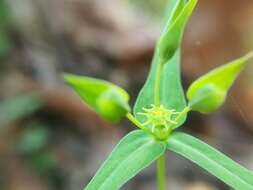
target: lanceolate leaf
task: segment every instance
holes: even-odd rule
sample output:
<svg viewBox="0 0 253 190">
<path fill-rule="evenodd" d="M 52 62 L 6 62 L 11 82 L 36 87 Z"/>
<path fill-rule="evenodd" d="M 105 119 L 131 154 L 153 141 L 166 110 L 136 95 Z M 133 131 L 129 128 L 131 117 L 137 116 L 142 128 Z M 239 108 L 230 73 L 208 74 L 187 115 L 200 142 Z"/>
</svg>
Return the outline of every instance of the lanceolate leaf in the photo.
<svg viewBox="0 0 253 190">
<path fill-rule="evenodd" d="M 150 73 L 146 82 L 139 94 L 134 108 L 134 112 L 137 119 L 141 122 L 145 122 L 145 118 L 144 118 L 136 113 L 141 112 L 143 107 L 148 108 L 154 103 L 154 92 L 155 80 L 158 66 L 161 62 L 160 53 L 160 47 L 167 47 L 162 50 L 166 53 L 165 49 L 170 48 L 166 44 L 171 42 L 169 32 L 172 25 L 176 27 L 176 30 L 173 29 L 173 35 L 171 36 L 174 40 L 178 40 L 176 47 L 172 44 L 174 46 L 171 48 L 175 50 L 169 60 L 167 60 L 162 72 L 160 94 L 160 104 L 162 104 L 168 109 L 174 109 L 177 111 L 182 111 L 185 106 L 185 100 L 184 95 L 181 84 L 180 69 L 180 47 L 181 38 L 186 21 L 188 19 L 191 12 L 196 3 L 196 0 L 191 0 L 187 3 L 183 0 L 172 0 L 170 5 L 168 14 L 167 19 L 167 23 L 163 32 L 162 37 L 156 49 L 152 64 Z M 180 123 L 178 126 L 182 124 Z"/>
<path fill-rule="evenodd" d="M 253 173 L 238 164 L 220 152 L 211 147 L 205 143 L 189 135 L 180 132 L 176 132 L 171 135 L 167 141 L 167 148 L 179 154 L 192 161 L 212 174 L 230 186 L 237 190 L 253 190 Z"/>
<path fill-rule="evenodd" d="M 120 142 L 115 148 L 109 157 L 98 171 L 94 177 L 84 190 L 117 190 L 126 182 L 137 174 L 143 169 L 149 165 L 155 160 L 162 154 L 163 154 L 166 148 L 166 142 L 158 142 L 152 137 L 144 132 L 145 131 L 137 130 L 130 133 L 120 141 Z"/>
<path fill-rule="evenodd" d="M 121 118 L 125 116 L 128 111 L 130 111 L 130 108 L 128 104 L 129 99 L 129 95 L 124 90 L 117 86 L 113 84 L 106 81 L 92 78 L 88 77 L 78 76 L 69 74 L 65 74 L 64 77 L 65 81 L 77 92 L 84 101 L 86 103 L 98 113 L 102 117 L 108 121 L 113 122 L 118 122 Z"/>
<path fill-rule="evenodd" d="M 204 75 L 191 84 L 187 92 L 187 97 L 189 101 L 190 107 L 194 110 L 204 113 L 212 112 L 219 108 L 225 100 L 228 91 L 242 70 L 246 65 L 249 59 L 253 57 L 253 52 L 243 57 L 240 58 L 225 65 L 219 67 Z"/>
</svg>

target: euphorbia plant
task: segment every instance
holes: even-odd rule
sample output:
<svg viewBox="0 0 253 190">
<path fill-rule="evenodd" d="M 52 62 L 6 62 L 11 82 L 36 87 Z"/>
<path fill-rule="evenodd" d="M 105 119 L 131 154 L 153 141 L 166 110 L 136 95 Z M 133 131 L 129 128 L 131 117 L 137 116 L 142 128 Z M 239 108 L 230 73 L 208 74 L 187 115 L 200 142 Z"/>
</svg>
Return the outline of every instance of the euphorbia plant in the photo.
<svg viewBox="0 0 253 190">
<path fill-rule="evenodd" d="M 253 190 L 253 173 L 238 164 L 220 152 L 198 139 L 182 132 L 177 132 L 176 129 L 184 124 L 188 111 L 196 111 L 207 114 L 216 110 L 222 105 L 226 98 L 227 92 L 249 59 L 253 57 L 253 53 L 248 54 L 238 59 L 213 70 L 196 80 L 187 90 L 187 104 L 185 99 L 181 84 L 180 73 L 180 46 L 185 26 L 193 10 L 197 3 L 197 0 L 172 0 L 169 7 L 166 25 L 157 44 L 153 61 L 150 73 L 146 82 L 139 94 L 132 113 L 128 103 L 129 97 L 126 91 L 115 85 L 105 81 L 88 77 L 77 76 L 66 74 L 65 79 L 75 90 L 87 104 L 97 112 L 101 117 L 110 122 L 115 123 L 119 122 L 121 118 L 126 117 L 139 129 L 129 133 L 121 140 L 84 190 L 116 190 L 146 167 L 157 160 L 157 178 L 159 190 L 165 190 L 165 151 L 170 150 L 192 161 L 212 174 L 233 188 L 239 190 Z"/>
</svg>

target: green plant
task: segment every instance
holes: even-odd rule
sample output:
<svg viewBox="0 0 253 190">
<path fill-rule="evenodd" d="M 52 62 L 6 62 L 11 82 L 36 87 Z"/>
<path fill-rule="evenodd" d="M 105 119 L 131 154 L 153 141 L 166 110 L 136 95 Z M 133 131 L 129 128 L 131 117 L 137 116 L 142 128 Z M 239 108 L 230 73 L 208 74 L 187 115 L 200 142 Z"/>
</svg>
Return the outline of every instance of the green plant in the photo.
<svg viewBox="0 0 253 190">
<path fill-rule="evenodd" d="M 253 190 L 253 173 L 238 164 L 218 151 L 196 138 L 182 132 L 175 131 L 178 127 L 182 126 L 186 119 L 187 113 L 192 110 L 204 113 L 209 113 L 218 109 L 224 102 L 229 89 L 238 75 L 245 66 L 248 60 L 253 57 L 253 52 L 236 60 L 218 68 L 199 78 L 190 86 L 187 92 L 187 97 L 188 103 L 186 103 L 181 85 L 180 72 L 180 46 L 184 29 L 187 22 L 193 10 L 197 3 L 197 0 L 172 0 L 169 7 L 166 26 L 162 33 L 156 48 L 151 70 L 147 80 L 144 86 L 140 92 L 134 107 L 134 116 L 130 112 L 130 107 L 128 104 L 129 96 L 124 90 L 108 82 L 101 80 L 67 74 L 65 76 L 66 82 L 74 88 L 84 101 L 106 120 L 110 122 L 118 122 L 121 118 L 125 116 L 139 128 L 142 129 L 131 132 L 122 139 L 102 166 L 84 190 L 117 190 L 131 178 L 157 159 L 157 172 L 158 190 L 165 190 L 165 154 L 166 149 L 173 151 L 192 161 L 212 174 L 233 188 L 239 190 Z"/>
</svg>

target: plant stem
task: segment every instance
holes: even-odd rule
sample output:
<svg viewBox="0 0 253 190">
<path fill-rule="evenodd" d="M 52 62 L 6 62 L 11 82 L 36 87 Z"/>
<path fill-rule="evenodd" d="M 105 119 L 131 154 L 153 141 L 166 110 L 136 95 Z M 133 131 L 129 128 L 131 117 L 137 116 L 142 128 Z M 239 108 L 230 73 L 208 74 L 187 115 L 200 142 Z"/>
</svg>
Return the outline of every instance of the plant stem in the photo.
<svg viewBox="0 0 253 190">
<path fill-rule="evenodd" d="M 157 180 L 158 190 L 165 190 L 165 175 L 166 177 L 165 168 L 165 154 L 163 154 L 157 161 Z M 160 62 L 157 69 L 155 81 L 154 94 L 154 102 L 155 106 L 159 106 L 160 102 L 160 98 L 161 84 L 161 78 L 164 65 L 164 63 L 165 62 L 161 61 Z"/>
<path fill-rule="evenodd" d="M 151 131 L 147 128 L 143 126 L 142 125 L 131 113 L 127 113 L 126 117 L 131 121 L 134 125 L 143 130 L 157 139 L 157 138 L 154 133 L 151 132 L 153 131 Z"/>
<path fill-rule="evenodd" d="M 166 178 L 166 171 L 165 167 L 166 165 L 165 160 L 166 162 L 166 157 L 164 153 L 162 156 L 161 155 L 157 161 L 157 180 L 158 190 L 165 190 Z"/>
<path fill-rule="evenodd" d="M 160 91 L 161 77 L 164 65 L 164 63 L 162 60 L 158 65 L 156 76 L 155 80 L 154 95 L 154 102 L 155 106 L 159 106 L 160 95 Z"/>
<path fill-rule="evenodd" d="M 176 118 L 175 120 L 177 123 L 181 121 L 183 117 L 185 117 L 186 114 L 191 110 L 189 106 L 186 106 L 180 113 Z"/>
</svg>

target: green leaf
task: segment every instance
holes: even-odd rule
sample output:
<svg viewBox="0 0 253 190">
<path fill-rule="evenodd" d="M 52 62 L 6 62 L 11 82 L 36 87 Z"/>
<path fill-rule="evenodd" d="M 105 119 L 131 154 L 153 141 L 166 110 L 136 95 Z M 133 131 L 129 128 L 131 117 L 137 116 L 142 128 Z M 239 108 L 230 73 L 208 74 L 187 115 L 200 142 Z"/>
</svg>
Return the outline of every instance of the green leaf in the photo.
<svg viewBox="0 0 253 190">
<path fill-rule="evenodd" d="M 183 89 L 181 85 L 180 70 L 179 59 L 180 61 L 180 52 L 179 50 L 174 56 L 170 63 L 165 65 L 163 74 L 161 79 L 161 83 L 160 104 L 164 105 L 165 108 L 170 109 L 174 109 L 179 112 L 183 110 L 186 106 Z M 148 78 L 144 86 L 140 92 L 134 107 L 134 113 L 139 122 L 145 123 L 146 118 L 137 113 L 143 112 L 142 108 L 150 108 L 153 103 L 154 105 L 154 91 L 156 71 L 157 67 L 159 63 L 159 57 L 157 52 L 153 61 L 151 70 Z"/>
<path fill-rule="evenodd" d="M 248 60 L 253 57 L 253 53 L 250 53 L 238 59 L 215 69 L 201 77 L 194 82 L 192 84 L 189 88 L 187 92 L 187 97 L 189 101 L 189 105 L 192 110 L 198 111 L 202 113 L 209 113 L 214 111 L 222 105 L 226 98 L 227 93 L 230 88 L 242 70 L 246 65 Z"/>
<path fill-rule="evenodd" d="M 155 160 L 163 154 L 166 148 L 166 143 L 157 141 L 152 137 L 143 131 L 141 130 L 137 130 L 130 133 L 120 141 L 120 142 L 115 148 L 109 157 L 98 171 L 94 177 L 84 190 L 117 190 L 125 183 L 137 174 L 143 169 L 149 165 Z"/>
<path fill-rule="evenodd" d="M 135 104 L 134 111 L 135 117 L 142 123 L 146 122 L 144 117 L 136 113 L 143 112 L 142 108 L 150 108 L 151 105 L 154 104 L 154 93 L 157 70 L 162 61 L 160 57 L 160 48 L 162 48 L 164 52 L 166 52 L 167 44 L 171 45 L 170 39 L 171 41 L 170 32 L 173 32 L 172 41 L 176 40 L 178 43 L 175 50 L 170 60 L 166 61 L 166 64 L 164 65 L 161 77 L 160 96 L 160 104 L 162 104 L 168 109 L 174 109 L 179 112 L 183 110 L 186 106 L 183 89 L 182 90 L 180 71 L 180 47 L 181 38 L 186 22 L 188 19 L 192 10 L 196 4 L 197 0 L 191 0 L 187 3 L 183 0 L 172 0 L 169 7 L 168 12 L 167 19 L 167 23 L 163 32 L 162 36 L 156 49 L 152 64 L 150 73 L 146 82 L 139 94 L 137 100 Z M 185 120 L 183 117 L 181 124 L 180 122 L 176 127 L 180 126 Z M 174 44 L 172 50 L 174 51 Z"/>
<path fill-rule="evenodd" d="M 186 0 L 173 0 L 175 1 L 171 1 L 171 3 L 176 3 L 176 5 L 173 11 L 173 13 L 170 19 L 169 25 L 166 26 L 168 27 L 165 27 L 165 31 L 166 29 L 167 31 L 171 24 L 172 25 L 174 23 L 181 13 L 184 8 L 185 4 L 186 4 Z M 172 4 L 171 6 L 173 6 Z"/>
<path fill-rule="evenodd" d="M 171 1 L 167 1 L 167 3 L 166 8 L 167 8 L 165 16 L 165 24 L 163 33 L 167 30 L 179 15 L 183 8 L 186 2 L 186 0 L 169 0 Z"/>
<path fill-rule="evenodd" d="M 120 119 L 126 115 L 126 113 L 130 111 L 130 108 L 128 103 L 129 99 L 129 96 L 126 91 L 119 87 L 113 84 L 106 81 L 92 78 L 88 77 L 73 75 L 69 74 L 65 74 L 64 77 L 65 81 L 79 94 L 82 99 L 86 103 L 93 109 L 103 118 L 108 121 L 115 123 L 119 122 Z"/>
<path fill-rule="evenodd" d="M 230 186 L 237 190 L 253 190 L 253 173 L 235 162 L 220 152 L 211 147 L 205 143 L 196 138 L 186 134 L 178 132 L 176 132 L 171 134 L 171 135 L 167 141 L 167 148 L 171 150 L 192 161 L 212 174 Z"/>
</svg>

